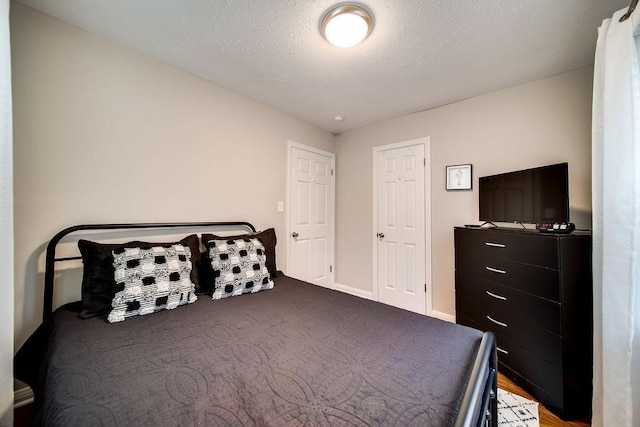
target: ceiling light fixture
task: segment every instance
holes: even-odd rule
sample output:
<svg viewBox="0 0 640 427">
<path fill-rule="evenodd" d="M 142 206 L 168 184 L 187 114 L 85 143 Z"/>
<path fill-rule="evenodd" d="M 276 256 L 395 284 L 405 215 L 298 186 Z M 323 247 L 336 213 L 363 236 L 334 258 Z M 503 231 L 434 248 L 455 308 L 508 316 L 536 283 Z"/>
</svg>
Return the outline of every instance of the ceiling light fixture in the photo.
<svg viewBox="0 0 640 427">
<path fill-rule="evenodd" d="M 352 47 L 363 41 L 371 32 L 373 22 L 372 17 L 365 9 L 357 5 L 350 4 L 336 6 L 329 10 L 324 16 L 321 22 L 321 31 L 325 38 L 332 44 L 339 47 Z"/>
</svg>

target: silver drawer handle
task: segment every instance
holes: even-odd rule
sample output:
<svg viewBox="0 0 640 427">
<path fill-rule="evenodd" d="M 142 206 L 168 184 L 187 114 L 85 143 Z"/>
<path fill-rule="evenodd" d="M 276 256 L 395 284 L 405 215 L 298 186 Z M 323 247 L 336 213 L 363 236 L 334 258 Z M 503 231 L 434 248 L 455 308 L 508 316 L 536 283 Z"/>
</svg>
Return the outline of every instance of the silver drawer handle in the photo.
<svg viewBox="0 0 640 427">
<path fill-rule="evenodd" d="M 495 243 L 489 242 L 485 242 L 485 245 L 492 247 L 504 248 L 507 246 L 504 244 Z"/>
<path fill-rule="evenodd" d="M 486 318 L 492 322 L 496 324 L 504 327 L 508 327 L 508 325 L 506 323 L 500 322 L 494 319 L 487 315 Z"/>
<path fill-rule="evenodd" d="M 489 291 L 485 291 L 488 295 L 497 299 L 499 299 L 505 301 L 507 300 L 507 298 L 493 293 Z"/>
<path fill-rule="evenodd" d="M 501 352 L 502 353 L 507 355 L 509 354 L 508 351 L 505 350 L 498 347 L 496 347 L 497 351 Z"/>
<path fill-rule="evenodd" d="M 489 271 L 501 274 L 506 274 L 506 272 L 507 271 L 494 268 L 488 266 L 484 267 Z"/>
</svg>

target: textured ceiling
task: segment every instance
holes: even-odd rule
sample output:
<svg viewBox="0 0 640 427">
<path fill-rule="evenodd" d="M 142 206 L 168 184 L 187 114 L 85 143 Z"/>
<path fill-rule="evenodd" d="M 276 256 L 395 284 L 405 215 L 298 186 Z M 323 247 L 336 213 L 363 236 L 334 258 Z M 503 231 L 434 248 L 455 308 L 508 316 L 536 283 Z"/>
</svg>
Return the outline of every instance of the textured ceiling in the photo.
<svg viewBox="0 0 640 427">
<path fill-rule="evenodd" d="M 322 14 L 339 1 L 324 0 L 18 0 L 24 4 L 118 44 L 153 57 L 335 133 L 371 123 L 426 109 L 563 72 L 593 63 L 598 28 L 603 19 L 629 4 L 628 0 L 366 0 L 361 2 L 374 14 L 374 31 L 361 45 L 347 49 L 333 47 L 322 38 L 318 30 Z M 345 115 L 342 122 L 333 121 L 337 114 Z"/>
</svg>

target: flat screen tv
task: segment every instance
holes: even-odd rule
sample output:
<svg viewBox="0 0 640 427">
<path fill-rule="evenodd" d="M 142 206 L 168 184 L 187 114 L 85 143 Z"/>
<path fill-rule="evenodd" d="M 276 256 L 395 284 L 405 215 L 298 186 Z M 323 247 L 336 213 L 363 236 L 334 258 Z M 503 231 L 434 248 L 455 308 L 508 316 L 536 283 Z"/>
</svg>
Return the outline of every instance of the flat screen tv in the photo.
<svg viewBox="0 0 640 427">
<path fill-rule="evenodd" d="M 560 223 L 569 221 L 568 172 L 568 162 L 552 165 L 482 177 L 479 178 L 479 220 L 487 222 L 533 223 L 538 224 L 548 222 Z"/>
</svg>

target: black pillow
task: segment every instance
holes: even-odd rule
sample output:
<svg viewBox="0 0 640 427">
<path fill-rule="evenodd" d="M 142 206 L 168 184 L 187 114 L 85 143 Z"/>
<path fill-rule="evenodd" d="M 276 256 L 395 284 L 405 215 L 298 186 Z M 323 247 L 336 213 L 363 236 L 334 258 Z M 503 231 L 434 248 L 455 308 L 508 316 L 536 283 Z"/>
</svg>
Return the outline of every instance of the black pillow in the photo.
<svg viewBox="0 0 640 427">
<path fill-rule="evenodd" d="M 214 289 L 214 282 L 213 271 L 210 262 L 209 249 L 207 243 L 210 240 L 231 240 L 247 238 L 257 238 L 261 241 L 265 248 L 266 262 L 266 266 L 271 278 L 277 277 L 276 254 L 276 248 L 277 240 L 274 228 L 270 228 L 263 231 L 254 233 L 229 236 L 222 236 L 211 234 L 202 234 L 202 242 L 206 249 L 205 262 L 201 263 L 200 290 L 210 295 Z"/>
<path fill-rule="evenodd" d="M 190 277 L 197 290 L 199 286 L 199 270 L 201 266 L 201 252 L 197 235 L 192 234 L 177 242 L 161 243 L 134 241 L 125 243 L 109 244 L 98 243 L 85 240 L 79 240 L 78 245 L 84 264 L 83 271 L 81 312 L 78 316 L 84 319 L 109 313 L 112 308 L 112 301 L 115 295 L 114 262 L 112 251 L 121 248 L 134 248 L 149 249 L 155 246 L 167 246 L 177 243 L 189 247 L 191 253 L 192 269 Z"/>
</svg>

